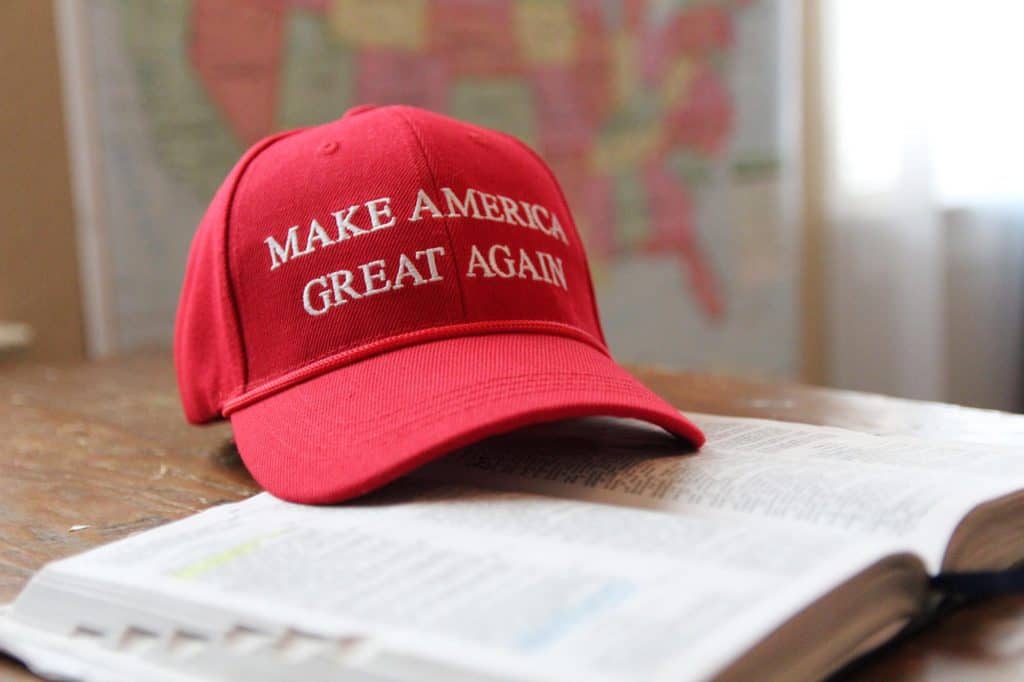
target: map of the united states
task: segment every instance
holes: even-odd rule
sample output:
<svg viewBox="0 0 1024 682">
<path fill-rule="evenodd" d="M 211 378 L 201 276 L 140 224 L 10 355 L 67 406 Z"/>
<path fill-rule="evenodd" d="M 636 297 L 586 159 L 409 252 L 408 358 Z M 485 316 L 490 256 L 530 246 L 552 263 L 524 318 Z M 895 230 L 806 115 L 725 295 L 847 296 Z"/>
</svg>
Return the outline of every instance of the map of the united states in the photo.
<svg viewBox="0 0 1024 682">
<path fill-rule="evenodd" d="M 426 107 L 513 133 L 535 147 L 551 165 L 562 184 L 595 265 L 628 253 L 670 254 L 675 259 L 701 313 L 712 323 L 727 312 L 719 275 L 702 248 L 694 196 L 709 176 L 709 164 L 723 155 L 733 129 L 734 105 L 722 68 L 735 41 L 734 21 L 746 2 L 681 2 L 644 0 L 193 0 L 179 3 L 122 3 L 122 25 L 160 156 L 175 175 L 209 195 L 245 146 L 278 129 L 323 122 L 360 103 L 404 103 Z"/>
</svg>

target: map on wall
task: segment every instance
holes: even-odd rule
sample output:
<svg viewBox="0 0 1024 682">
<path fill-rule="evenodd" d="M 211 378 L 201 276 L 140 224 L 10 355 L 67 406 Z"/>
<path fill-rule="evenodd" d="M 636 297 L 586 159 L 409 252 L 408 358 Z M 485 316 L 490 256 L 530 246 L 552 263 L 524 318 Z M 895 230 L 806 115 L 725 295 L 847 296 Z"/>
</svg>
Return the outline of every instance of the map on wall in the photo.
<svg viewBox="0 0 1024 682">
<path fill-rule="evenodd" d="M 791 217 L 793 148 L 787 148 L 787 68 L 782 31 L 793 21 L 783 0 L 188 0 L 176 1 L 96 0 L 89 3 L 77 30 L 85 32 L 89 103 L 99 166 L 103 233 L 117 347 L 124 348 L 168 342 L 188 244 L 209 197 L 246 146 L 275 131 L 332 120 L 357 103 L 411 103 L 515 134 L 543 154 L 562 184 L 590 256 L 607 337 L 619 360 L 791 375 L 796 366 L 796 241 Z"/>
</svg>

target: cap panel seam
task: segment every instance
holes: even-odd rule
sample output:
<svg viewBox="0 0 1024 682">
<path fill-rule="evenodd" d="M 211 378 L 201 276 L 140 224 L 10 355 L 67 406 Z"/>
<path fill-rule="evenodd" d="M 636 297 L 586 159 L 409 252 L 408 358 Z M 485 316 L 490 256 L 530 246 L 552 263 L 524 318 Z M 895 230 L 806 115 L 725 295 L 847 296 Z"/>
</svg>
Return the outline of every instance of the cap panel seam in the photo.
<svg viewBox="0 0 1024 682">
<path fill-rule="evenodd" d="M 574 216 L 566 198 L 562 187 L 551 169 L 541 156 L 527 144 L 518 138 L 502 131 L 492 131 L 511 140 L 528 153 L 542 168 L 557 190 L 567 217 L 572 223 L 573 229 L 578 241 L 577 245 L 583 260 L 586 278 L 590 295 L 592 313 L 594 320 L 595 326 L 603 343 L 607 344 L 597 305 L 597 301 L 588 258 L 583 245 L 581 236 Z"/>
<path fill-rule="evenodd" d="M 243 325 L 239 308 L 236 288 L 232 277 L 231 260 L 231 218 L 237 192 L 251 164 L 268 148 L 278 141 L 302 132 L 308 128 L 300 128 L 281 132 L 263 139 L 252 147 L 238 170 L 238 174 L 227 198 L 224 220 L 224 255 L 225 290 L 237 334 L 237 341 L 242 370 L 242 379 L 241 390 L 245 391 L 248 384 L 249 366 Z M 223 411 L 223 404 L 226 400 L 226 396 L 219 396 Z"/>
<path fill-rule="evenodd" d="M 425 147 L 417 129 L 413 123 L 401 108 L 393 107 L 389 109 L 406 125 L 423 161 L 423 165 L 434 196 L 440 196 L 440 188 L 431 166 Z M 458 258 L 452 237 L 449 217 L 444 214 L 443 219 L 444 227 L 450 253 L 456 273 L 455 280 L 459 292 L 463 323 L 469 321 L 466 301 Z M 410 154 L 414 156 L 413 150 L 409 149 Z"/>
</svg>

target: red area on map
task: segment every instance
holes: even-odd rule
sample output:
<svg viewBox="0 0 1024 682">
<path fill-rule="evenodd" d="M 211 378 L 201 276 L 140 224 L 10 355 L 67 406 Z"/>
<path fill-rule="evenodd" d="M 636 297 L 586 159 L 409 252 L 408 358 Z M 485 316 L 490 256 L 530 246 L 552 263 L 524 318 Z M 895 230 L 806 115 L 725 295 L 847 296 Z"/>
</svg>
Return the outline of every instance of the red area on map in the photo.
<svg viewBox="0 0 1024 682">
<path fill-rule="evenodd" d="M 723 314 L 724 308 L 716 275 L 709 266 L 697 242 L 693 207 L 689 192 L 659 159 L 648 163 L 643 170 L 644 185 L 649 194 L 649 207 L 653 231 L 644 247 L 648 252 L 677 253 L 689 277 L 689 282 L 697 300 L 705 314 L 712 319 L 717 319 Z"/>
<path fill-rule="evenodd" d="M 704 62 L 714 54 L 723 52 L 733 46 L 734 34 L 731 14 L 726 8 L 710 5 L 700 5 L 683 9 L 663 24 L 644 28 L 642 71 L 645 82 L 653 84 L 660 83 L 667 75 L 667 69 L 673 60 L 683 57 L 696 62 Z"/>
<path fill-rule="evenodd" d="M 705 65 L 694 77 L 687 94 L 681 101 L 672 104 L 666 114 L 666 135 L 663 145 L 663 152 L 674 146 L 688 147 L 707 157 L 713 157 L 722 151 L 732 129 L 733 109 L 731 98 L 718 73 Z"/>
<path fill-rule="evenodd" d="M 580 107 L 595 126 L 599 126 L 611 112 L 615 100 L 614 83 L 614 57 L 612 47 L 612 34 L 607 25 L 601 0 L 574 0 L 579 30 L 577 34 L 575 58 L 573 64 L 574 93 L 580 103 Z"/>
<path fill-rule="evenodd" d="M 500 76 L 521 73 L 522 67 L 513 25 L 512 3 L 508 0 L 434 0 L 429 4 L 428 32 L 430 36 L 429 52 L 444 61 L 453 76 Z"/>
<path fill-rule="evenodd" d="M 567 153 L 585 153 L 593 149 L 597 129 L 600 121 L 581 95 L 578 74 L 575 69 L 559 67 L 533 69 L 528 78 L 532 89 L 542 155 L 559 155 Z"/>
<path fill-rule="evenodd" d="M 283 18 L 280 8 L 269 2 L 255 4 L 242 0 L 194 0 L 190 17 L 190 35 L 188 55 L 208 94 L 242 144 L 248 145 L 274 131 L 281 61 Z"/>
<path fill-rule="evenodd" d="M 733 46 L 734 34 L 732 16 L 726 8 L 709 4 L 686 7 L 667 25 L 666 38 L 669 43 L 676 45 L 679 52 L 693 58 L 705 58 L 717 51 L 723 51 Z"/>
</svg>

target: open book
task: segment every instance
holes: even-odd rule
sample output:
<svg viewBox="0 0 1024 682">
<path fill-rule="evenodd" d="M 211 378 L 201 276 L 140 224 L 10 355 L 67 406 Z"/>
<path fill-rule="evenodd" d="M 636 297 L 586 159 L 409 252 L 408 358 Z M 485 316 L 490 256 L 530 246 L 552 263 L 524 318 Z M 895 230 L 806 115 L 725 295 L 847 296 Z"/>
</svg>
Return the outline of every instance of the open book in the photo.
<svg viewBox="0 0 1024 682">
<path fill-rule="evenodd" d="M 226 505 L 44 567 L 0 617 L 0 647 L 44 673 L 89 679 L 204 680 L 208 679 L 547 680 L 816 679 L 885 641 L 929 608 L 929 574 L 1006 568 L 1024 558 L 1024 455 L 997 447 L 888 437 L 778 422 L 696 415 L 710 443 L 696 456 L 652 426 L 619 420 L 589 419 L 522 430 L 460 451 L 365 499 L 336 507 L 302 507 L 262 494 L 241 503 Z"/>
</svg>

